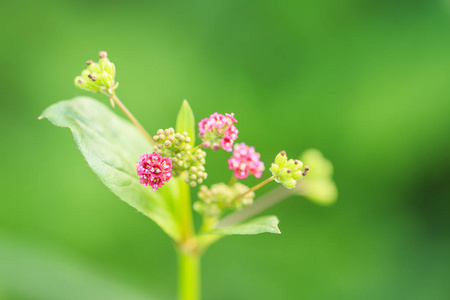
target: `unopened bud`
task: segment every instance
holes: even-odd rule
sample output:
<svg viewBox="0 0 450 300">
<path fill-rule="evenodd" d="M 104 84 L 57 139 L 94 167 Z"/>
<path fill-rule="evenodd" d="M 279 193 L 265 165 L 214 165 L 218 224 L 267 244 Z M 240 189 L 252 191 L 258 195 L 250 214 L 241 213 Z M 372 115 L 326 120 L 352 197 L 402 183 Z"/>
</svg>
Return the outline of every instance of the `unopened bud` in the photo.
<svg viewBox="0 0 450 300">
<path fill-rule="evenodd" d="M 272 163 L 270 169 L 270 170 L 273 174 L 274 175 L 278 175 L 280 171 L 280 169 L 279 165 L 278 165 L 274 163 Z"/>
<path fill-rule="evenodd" d="M 76 87 L 87 90 L 92 91 L 99 91 L 100 87 L 88 81 L 88 79 L 80 76 L 77 76 L 74 81 Z"/>
<path fill-rule="evenodd" d="M 287 178 L 286 180 L 282 180 L 282 182 L 281 182 L 286 188 L 291 189 L 295 187 L 296 185 L 296 180 L 292 178 Z"/>
<path fill-rule="evenodd" d="M 285 151 L 281 151 L 276 157 L 275 160 L 275 164 L 276 164 L 281 168 L 283 168 L 287 160 L 286 152 Z"/>
<path fill-rule="evenodd" d="M 101 74 L 102 72 L 100 65 L 98 63 L 94 63 L 94 62 L 90 64 L 89 63 L 88 69 L 90 73 L 96 73 Z"/>
<path fill-rule="evenodd" d="M 283 167 L 288 169 L 291 170 L 295 167 L 295 161 L 293 159 L 289 159 Z"/>
<path fill-rule="evenodd" d="M 299 160 L 295 160 L 294 163 L 295 161 L 295 166 L 293 167 L 293 171 L 297 171 L 301 169 L 303 167 L 303 163 Z"/>
<path fill-rule="evenodd" d="M 113 79 L 115 78 L 115 65 L 109 61 L 106 61 L 103 66 L 103 70 L 109 74 L 110 74 Z"/>
<path fill-rule="evenodd" d="M 88 78 L 88 76 L 92 73 L 87 69 L 83 70 L 81 73 L 82 77 L 87 78 Z"/>
<path fill-rule="evenodd" d="M 296 180 L 298 180 L 302 178 L 304 176 L 302 171 L 300 170 L 292 173 L 292 178 Z"/>
<path fill-rule="evenodd" d="M 114 86 L 114 80 L 112 76 L 106 72 L 104 71 L 100 76 L 101 81 L 105 87 L 110 88 Z"/>
<path fill-rule="evenodd" d="M 99 57 L 102 58 L 106 58 L 107 56 L 107 52 L 105 51 L 100 51 L 99 53 Z"/>
</svg>

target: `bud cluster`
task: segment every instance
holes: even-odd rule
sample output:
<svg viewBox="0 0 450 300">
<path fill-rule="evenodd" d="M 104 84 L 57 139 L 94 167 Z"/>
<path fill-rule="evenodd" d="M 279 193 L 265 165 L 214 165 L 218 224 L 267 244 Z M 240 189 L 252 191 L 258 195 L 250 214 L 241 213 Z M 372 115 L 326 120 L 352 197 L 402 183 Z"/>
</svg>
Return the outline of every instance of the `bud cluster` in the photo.
<svg viewBox="0 0 450 300">
<path fill-rule="evenodd" d="M 98 63 L 88 60 L 87 62 L 88 68 L 82 71 L 81 76 L 77 76 L 75 79 L 75 85 L 79 88 L 91 91 L 98 91 L 101 89 L 109 89 L 114 88 L 115 84 L 115 65 L 110 62 L 105 51 L 100 51 L 99 53 L 100 59 Z"/>
<path fill-rule="evenodd" d="M 254 192 L 250 192 L 241 197 L 236 199 L 236 197 L 250 190 L 247 186 L 240 183 L 235 183 L 234 185 L 230 186 L 224 183 L 213 184 L 210 189 L 204 185 L 201 186 L 198 196 L 200 200 L 194 203 L 194 210 L 206 217 L 218 219 L 225 210 L 230 209 L 239 209 L 246 206 L 253 204 Z"/>
<path fill-rule="evenodd" d="M 271 164 L 270 170 L 272 173 L 276 182 L 280 183 L 287 188 L 290 189 L 295 188 L 297 181 L 304 177 L 307 173 L 309 169 L 308 165 L 303 168 L 303 164 L 300 160 L 288 159 L 285 151 L 281 151 L 275 158 L 275 162 Z"/>
<path fill-rule="evenodd" d="M 188 171 L 188 176 L 185 181 L 193 187 L 202 183 L 207 177 L 204 166 L 205 162 L 206 152 L 200 149 L 198 149 L 192 153 L 190 144 L 191 140 L 187 132 L 179 133 L 175 133 L 174 128 L 164 129 L 159 129 L 153 139 L 157 145 L 155 151 L 166 157 L 170 157 L 173 163 L 172 175 L 179 176 L 184 171 Z"/>
<path fill-rule="evenodd" d="M 231 152 L 234 142 L 237 138 L 239 132 L 233 123 L 235 123 L 238 121 L 234 118 L 234 114 L 227 114 L 223 115 L 216 112 L 209 117 L 202 120 L 198 123 L 199 129 L 199 136 L 203 141 L 203 146 L 206 148 L 212 147 L 211 148 L 214 152 L 222 147 L 226 151 Z"/>
</svg>

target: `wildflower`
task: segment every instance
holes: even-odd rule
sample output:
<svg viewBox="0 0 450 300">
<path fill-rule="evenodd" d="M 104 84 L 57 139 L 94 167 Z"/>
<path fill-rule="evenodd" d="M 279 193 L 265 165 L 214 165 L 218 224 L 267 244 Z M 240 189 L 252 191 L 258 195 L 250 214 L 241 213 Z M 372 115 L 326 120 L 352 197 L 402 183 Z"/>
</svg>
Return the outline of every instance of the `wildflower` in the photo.
<svg viewBox="0 0 450 300">
<path fill-rule="evenodd" d="M 281 151 L 275 158 L 275 162 L 271 165 L 270 169 L 276 182 L 280 183 L 287 188 L 290 189 L 295 188 L 297 181 L 307 175 L 307 173 L 310 168 L 306 165 L 303 169 L 303 164 L 300 160 L 288 159 L 285 151 Z"/>
<path fill-rule="evenodd" d="M 234 170 L 234 176 L 239 179 L 243 179 L 247 178 L 249 174 L 253 174 L 256 178 L 260 178 L 264 169 L 264 163 L 260 161 L 260 154 L 255 152 L 254 147 L 249 147 L 244 143 L 234 145 L 233 155 L 228 161 L 229 169 Z"/>
<path fill-rule="evenodd" d="M 154 152 L 150 154 L 145 154 L 141 156 L 139 161 L 137 165 L 137 173 L 140 179 L 140 183 L 146 186 L 150 185 L 154 191 L 155 191 L 171 178 L 172 162 L 170 158 L 164 158 L 158 153 Z"/>
<path fill-rule="evenodd" d="M 110 89 L 114 89 L 116 84 L 115 79 L 115 65 L 110 62 L 105 51 L 100 51 L 99 54 L 100 58 L 99 63 L 96 63 L 91 60 L 86 61 L 87 69 L 83 70 L 81 76 L 75 77 L 75 85 L 79 88 L 83 89 L 97 92 L 101 90 L 106 88 Z"/>
<path fill-rule="evenodd" d="M 211 147 L 212 150 L 216 151 L 221 147 L 226 151 L 231 152 L 234 142 L 237 138 L 239 132 L 233 123 L 235 123 L 238 121 L 234 118 L 234 114 L 227 114 L 223 115 L 216 112 L 209 117 L 202 120 L 198 123 L 199 129 L 200 134 L 199 135 L 203 142 L 203 146 L 206 148 Z"/>
</svg>

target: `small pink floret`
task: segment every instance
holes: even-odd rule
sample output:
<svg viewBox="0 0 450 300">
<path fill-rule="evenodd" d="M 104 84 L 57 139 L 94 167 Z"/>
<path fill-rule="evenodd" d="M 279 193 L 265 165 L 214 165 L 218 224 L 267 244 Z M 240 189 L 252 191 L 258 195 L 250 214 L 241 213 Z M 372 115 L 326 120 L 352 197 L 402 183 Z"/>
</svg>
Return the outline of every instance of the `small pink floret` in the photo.
<svg viewBox="0 0 450 300">
<path fill-rule="evenodd" d="M 233 156 L 228 160 L 229 169 L 234 170 L 234 176 L 239 179 L 243 179 L 247 178 L 249 174 L 253 175 L 257 178 L 261 177 L 264 170 L 264 163 L 260 161 L 260 154 L 255 152 L 254 147 L 248 147 L 245 143 L 241 143 L 234 146 Z"/>
<path fill-rule="evenodd" d="M 238 121 L 234 117 L 234 113 L 228 114 L 223 115 L 216 112 L 209 117 L 202 120 L 198 123 L 199 128 L 200 136 L 203 139 L 210 135 L 210 141 L 204 141 L 204 147 L 208 147 L 216 142 L 220 142 L 220 146 L 227 151 L 231 153 L 234 142 L 238 137 L 238 131 L 234 124 Z"/>
<path fill-rule="evenodd" d="M 154 152 L 150 154 L 145 154 L 141 156 L 139 161 L 137 164 L 137 173 L 140 179 L 140 183 L 146 186 L 151 186 L 154 191 L 163 186 L 164 182 L 169 181 L 171 177 L 172 163 L 171 158 L 164 158 L 158 153 Z"/>
</svg>

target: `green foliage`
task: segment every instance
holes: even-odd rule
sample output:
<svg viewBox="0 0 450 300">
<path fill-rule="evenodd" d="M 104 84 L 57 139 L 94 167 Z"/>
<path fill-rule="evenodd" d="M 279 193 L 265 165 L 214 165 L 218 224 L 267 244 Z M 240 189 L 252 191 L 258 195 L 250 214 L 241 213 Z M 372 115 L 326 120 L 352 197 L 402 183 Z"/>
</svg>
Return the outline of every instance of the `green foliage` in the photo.
<svg viewBox="0 0 450 300">
<path fill-rule="evenodd" d="M 154 221 L 170 236 L 174 239 L 179 239 L 179 231 L 171 204 L 178 195 L 178 179 L 174 178 L 161 189 L 156 192 L 140 184 L 135 168 L 136 163 L 142 154 L 152 152 L 152 147 L 135 127 L 127 121 L 119 117 L 103 104 L 91 98 L 83 97 L 77 97 L 72 100 L 62 101 L 51 106 L 44 111 L 40 118 L 46 118 L 56 126 L 70 128 L 76 143 L 91 168 L 108 188 L 121 199 Z"/>
<path fill-rule="evenodd" d="M 187 100 L 184 100 L 181 107 L 179 112 L 178 115 L 176 123 L 176 132 L 180 133 L 187 132 L 189 137 L 190 137 L 190 141 L 189 144 L 193 147 L 195 144 L 195 121 L 193 112 Z"/>
<path fill-rule="evenodd" d="M 278 227 L 279 219 L 275 216 L 266 216 L 258 218 L 240 224 L 224 228 L 219 228 L 210 232 L 211 234 L 226 235 L 251 235 L 263 233 L 275 233 L 280 234 L 281 232 Z"/>
<path fill-rule="evenodd" d="M 307 198 L 316 203 L 324 205 L 329 205 L 334 203 L 338 196 L 338 191 L 335 183 L 332 178 L 333 174 L 333 164 L 327 159 L 323 155 L 318 149 L 308 149 L 301 155 L 300 159 L 309 165 L 311 168 L 309 172 L 293 191 L 294 193 L 305 196 Z"/>
</svg>

